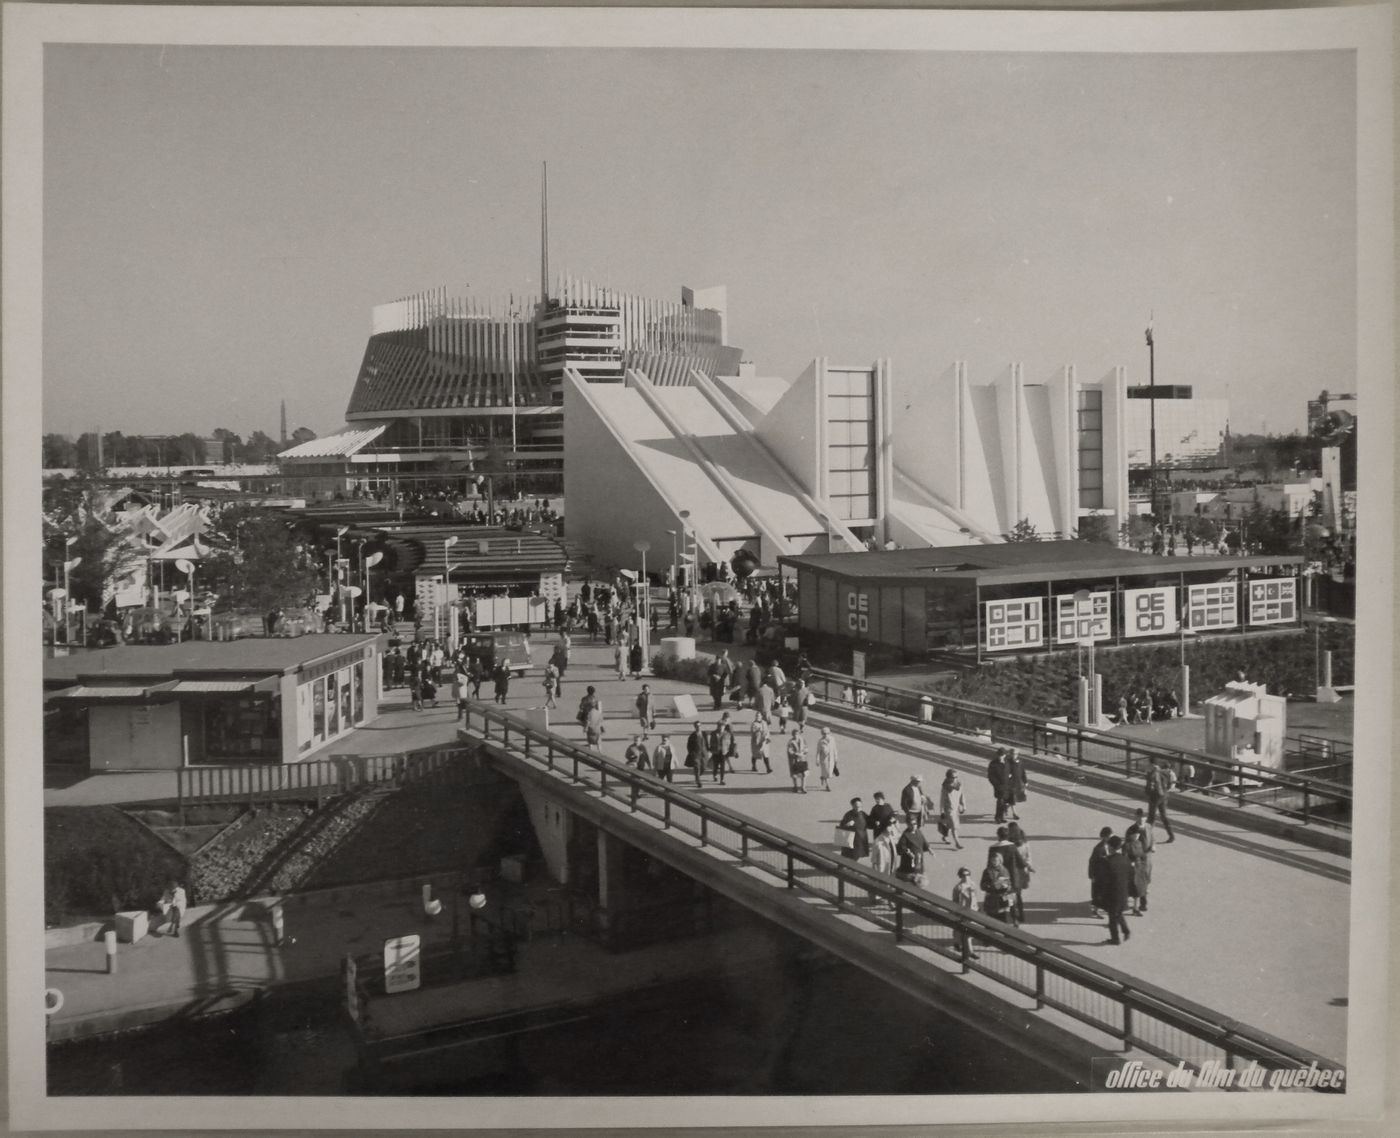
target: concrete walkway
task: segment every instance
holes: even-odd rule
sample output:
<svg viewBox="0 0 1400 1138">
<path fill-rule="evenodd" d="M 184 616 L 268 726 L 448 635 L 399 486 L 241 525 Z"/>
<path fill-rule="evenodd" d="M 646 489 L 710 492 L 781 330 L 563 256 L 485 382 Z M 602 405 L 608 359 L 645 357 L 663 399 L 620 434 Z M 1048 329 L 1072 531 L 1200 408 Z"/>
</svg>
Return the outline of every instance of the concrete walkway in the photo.
<svg viewBox="0 0 1400 1138">
<path fill-rule="evenodd" d="M 1345 1060 L 1349 885 L 1349 861 L 1292 842 L 1177 812 L 1177 842 L 1157 846 L 1149 915 L 1131 919 L 1132 939 L 1120 948 L 1106 945 L 1106 925 L 1089 917 L 1085 863 L 1101 825 L 1121 833 L 1138 802 L 1130 796 L 1084 787 L 1068 768 L 1063 777 L 1037 779 L 1021 812 L 1037 873 L 1026 897 L 1028 930 L 1339 1061 Z M 206 999 L 212 992 L 334 972 L 343 953 L 369 951 L 385 936 L 418 930 L 411 887 L 398 895 L 346 894 L 332 906 L 309 900 L 288 906 L 287 931 L 296 944 L 270 948 L 267 920 L 238 906 L 218 914 L 193 914 L 186 937 L 123 946 L 120 975 L 106 977 L 100 942 L 49 951 L 49 984 L 65 990 L 65 1009 L 55 1021 L 155 1003 Z M 816 843 L 830 843 L 833 827 L 856 793 L 869 805 L 875 789 L 895 800 L 911 774 L 919 773 L 932 794 L 947 768 L 960 770 L 970 806 L 961 853 L 937 844 L 927 870 L 928 889 L 947 897 L 962 864 L 978 875 L 994 832 L 983 760 L 886 731 L 813 714 L 814 722 L 829 722 L 839 739 L 842 775 L 826 794 L 812 771 L 807 796 L 792 793 L 780 742 L 773 740 L 773 775 L 749 773 L 747 729 L 752 713 L 730 709 L 740 746 L 739 772 L 723 788 L 706 782 L 702 794 Z M 619 759 L 637 728 L 633 703 L 641 682 L 616 679 L 609 647 L 577 643 L 552 727 L 566 738 L 581 740 L 573 715 L 587 683 L 597 686 L 607 713 L 606 753 Z M 418 713 L 391 698 L 377 721 L 331 749 L 336 753 L 387 753 L 451 742 L 458 736 L 451 702 Z M 508 706 L 516 711 L 543 705 L 543 692 L 537 673 L 513 682 Z M 694 696 L 706 727 L 718 719 L 702 689 L 678 682 L 647 678 L 656 695 L 684 692 Z M 661 732 L 684 736 L 688 724 L 662 720 Z M 535 648 L 539 660 L 549 651 L 547 640 Z"/>
<path fill-rule="evenodd" d="M 1176 811 L 1174 844 L 1159 827 L 1148 914 L 1129 920 L 1134 936 L 1123 946 L 1108 945 L 1106 923 L 1090 917 L 1086 860 L 1102 826 L 1122 834 L 1140 799 L 1081 785 L 1068 765 L 1064 777 L 1036 779 L 1020 812 L 1036 871 L 1026 898 L 1027 931 L 1084 953 L 1251 1025 L 1340 1061 L 1345 1058 L 1350 860 L 1290 841 Z M 806 796 L 793 793 L 779 740 L 770 745 L 774 774 L 750 773 L 747 731 L 753 713 L 729 707 L 741 755 L 725 787 L 706 780 L 702 792 L 750 816 L 831 848 L 832 829 L 856 794 L 869 809 L 874 791 L 882 790 L 894 805 L 911 774 L 920 773 L 926 792 L 934 796 L 947 768 L 959 770 L 968 802 L 961 853 L 939 843 L 935 828 L 927 831 L 936 845 L 927 867 L 928 890 L 949 897 L 961 865 L 979 875 L 995 833 L 985 760 L 884 730 L 813 712 L 807 733 L 810 753 L 815 750 L 816 724 L 827 723 L 838 737 L 841 773 L 830 792 L 821 792 L 813 763 Z M 604 752 L 619 760 L 637 730 L 633 703 L 641 682 L 615 679 L 609 648 L 577 644 L 553 728 L 565 738 L 583 741 L 572 715 L 588 683 L 597 687 L 607 713 Z M 647 678 L 654 693 L 692 693 L 707 728 L 718 719 L 706 692 L 692 685 Z M 663 719 L 659 729 L 681 744 L 689 725 Z M 691 771 L 685 770 L 676 783 L 691 787 Z M 531 702 L 514 695 L 510 702 L 521 707 Z"/>
</svg>

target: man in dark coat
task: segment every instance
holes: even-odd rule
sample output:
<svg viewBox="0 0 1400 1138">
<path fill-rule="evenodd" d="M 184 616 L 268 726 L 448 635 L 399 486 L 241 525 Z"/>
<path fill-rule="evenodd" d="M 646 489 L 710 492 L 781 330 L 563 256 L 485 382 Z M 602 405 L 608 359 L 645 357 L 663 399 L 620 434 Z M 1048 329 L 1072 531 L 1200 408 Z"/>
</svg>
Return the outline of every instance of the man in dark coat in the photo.
<svg viewBox="0 0 1400 1138">
<path fill-rule="evenodd" d="M 837 828 L 851 835 L 842 851 L 842 856 L 852 860 L 858 860 L 869 855 L 870 849 L 868 818 L 862 809 L 862 798 L 856 797 L 850 800 L 850 808 L 841 819 Z"/>
<path fill-rule="evenodd" d="M 1159 813 L 1167 835 L 1166 842 L 1174 842 L 1174 836 L 1167 810 L 1168 799 L 1175 781 L 1173 773 L 1160 758 L 1153 758 L 1145 780 L 1147 807 L 1146 822 L 1149 827 L 1153 826 Z"/>
<path fill-rule="evenodd" d="M 702 786 L 702 773 L 705 765 L 708 752 L 708 746 L 699 721 L 694 724 L 691 734 L 686 739 L 686 754 L 685 765 L 693 770 L 696 787 Z"/>
<path fill-rule="evenodd" d="M 1116 945 L 1129 938 L 1131 934 L 1124 917 L 1129 898 L 1131 875 L 1131 868 L 1127 858 L 1122 851 L 1123 841 L 1116 834 L 1108 839 L 1109 852 L 1100 864 L 1099 871 L 1108 922 L 1111 943 Z"/>
<path fill-rule="evenodd" d="M 716 726 L 709 739 L 709 747 L 712 772 L 715 780 L 723 785 L 726 781 L 725 777 L 737 748 L 733 732 L 726 714 Z"/>
<path fill-rule="evenodd" d="M 1010 796 L 1010 774 L 1007 763 L 1005 750 L 999 748 L 987 767 L 987 776 L 995 803 L 995 822 L 999 824 L 1005 822 Z"/>
<path fill-rule="evenodd" d="M 1010 817 L 1018 820 L 1016 806 L 1026 801 L 1026 790 L 1028 781 L 1023 761 L 1015 748 L 1009 748 L 1006 753 L 1006 761 L 1008 777 L 1008 805 Z"/>
<path fill-rule="evenodd" d="M 1098 918 L 1105 907 L 1105 899 L 1101 885 L 1102 878 L 1100 873 L 1102 862 L 1107 858 L 1109 851 L 1109 840 L 1112 836 L 1112 829 L 1104 826 L 1100 832 L 1098 842 L 1091 852 L 1088 863 L 1088 875 L 1091 887 L 1091 904 L 1093 915 Z"/>
<path fill-rule="evenodd" d="M 901 794 L 901 808 L 904 812 L 906 824 L 915 829 L 922 826 L 925 814 L 925 798 L 922 788 L 920 775 L 913 775 Z"/>
</svg>

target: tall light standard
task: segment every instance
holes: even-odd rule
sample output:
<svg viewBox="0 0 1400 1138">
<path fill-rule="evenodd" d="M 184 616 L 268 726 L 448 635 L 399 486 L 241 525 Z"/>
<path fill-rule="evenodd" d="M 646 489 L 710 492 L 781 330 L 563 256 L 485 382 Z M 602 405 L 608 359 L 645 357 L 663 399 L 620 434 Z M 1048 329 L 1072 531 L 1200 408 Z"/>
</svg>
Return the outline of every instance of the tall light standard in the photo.
<svg viewBox="0 0 1400 1138">
<path fill-rule="evenodd" d="M 698 573 L 698 539 L 696 543 L 695 556 L 692 558 L 687 549 L 691 536 L 689 521 L 691 513 L 688 509 L 682 509 L 678 514 L 682 524 L 682 541 L 681 546 L 682 558 L 686 564 L 687 613 L 694 612 L 695 579 Z"/>
<path fill-rule="evenodd" d="M 635 541 L 633 548 L 641 554 L 641 576 L 639 581 L 638 612 L 639 640 L 642 646 L 643 672 L 648 671 L 650 661 L 649 586 L 646 567 L 646 555 L 651 547 L 649 541 L 643 539 Z"/>
<path fill-rule="evenodd" d="M 71 570 L 81 563 L 81 558 L 68 558 L 68 552 L 79 539 L 77 534 L 65 539 L 63 570 L 64 571 L 62 604 L 63 602 L 64 632 L 63 641 L 65 645 L 71 643 L 71 628 L 70 624 L 71 610 L 70 574 Z"/>
<path fill-rule="evenodd" d="M 367 615 L 366 626 L 368 632 L 368 616 L 369 606 L 372 601 L 372 594 L 370 582 L 370 570 L 383 559 L 384 553 L 379 550 L 364 557 L 364 589 L 366 601 L 365 611 Z"/>
<path fill-rule="evenodd" d="M 190 638 L 195 639 L 196 626 L 194 618 L 195 608 L 197 603 L 195 589 L 195 564 L 187 559 L 182 558 L 176 561 L 176 568 L 186 575 L 190 609 Z"/>
<path fill-rule="evenodd" d="M 1185 657 L 1185 637 L 1189 635 L 1196 636 L 1195 630 L 1188 627 L 1189 619 L 1189 609 L 1182 612 L 1182 618 L 1179 623 L 1179 666 L 1181 690 L 1181 705 L 1179 711 L 1181 717 L 1188 717 L 1190 713 L 1191 694 L 1190 685 L 1190 670 Z"/>
<path fill-rule="evenodd" d="M 443 552 L 445 568 L 444 577 L 444 597 L 442 605 L 436 606 L 435 613 L 445 606 L 448 608 L 449 642 L 449 649 L 455 653 L 457 637 L 457 621 L 451 606 L 451 573 L 455 566 L 448 561 L 448 550 L 460 540 L 456 534 L 443 539 Z M 438 628 L 438 621 L 435 614 L 435 632 Z"/>
<path fill-rule="evenodd" d="M 1155 417 L 1155 345 L 1151 314 L 1146 332 L 1146 342 L 1149 352 L 1149 414 L 1150 420 L 1149 443 L 1150 447 L 1149 460 L 1149 491 L 1150 509 L 1155 525 L 1157 521 L 1157 471 Z"/>
<path fill-rule="evenodd" d="M 676 588 L 677 580 L 677 546 L 678 530 L 668 529 L 666 532 L 672 537 L 673 551 L 672 560 L 669 572 L 669 582 L 672 589 Z"/>
<path fill-rule="evenodd" d="M 344 624 L 346 619 L 342 560 L 341 555 L 341 543 L 343 536 L 348 532 L 349 526 L 341 526 L 336 529 L 336 547 L 332 589 L 335 594 L 339 623 Z"/>
</svg>

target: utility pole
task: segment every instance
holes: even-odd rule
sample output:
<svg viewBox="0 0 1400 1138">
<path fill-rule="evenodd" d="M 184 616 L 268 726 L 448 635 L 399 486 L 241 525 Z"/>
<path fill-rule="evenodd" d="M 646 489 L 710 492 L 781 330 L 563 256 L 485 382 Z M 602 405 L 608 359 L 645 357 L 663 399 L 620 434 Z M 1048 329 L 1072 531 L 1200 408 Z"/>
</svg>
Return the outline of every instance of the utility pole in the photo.
<svg viewBox="0 0 1400 1138">
<path fill-rule="evenodd" d="M 1157 470 L 1155 416 L 1155 346 L 1151 314 L 1146 333 L 1146 343 L 1149 350 L 1149 414 L 1150 418 L 1149 489 L 1150 511 L 1155 523 L 1157 519 Z"/>
</svg>

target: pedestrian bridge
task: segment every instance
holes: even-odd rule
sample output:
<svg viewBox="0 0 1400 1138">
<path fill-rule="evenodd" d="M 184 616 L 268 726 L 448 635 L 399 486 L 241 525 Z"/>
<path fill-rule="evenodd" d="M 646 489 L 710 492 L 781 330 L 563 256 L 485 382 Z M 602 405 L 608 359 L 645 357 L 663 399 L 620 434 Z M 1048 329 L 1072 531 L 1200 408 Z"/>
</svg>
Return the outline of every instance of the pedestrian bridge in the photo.
<svg viewBox="0 0 1400 1138">
<path fill-rule="evenodd" d="M 570 857 L 580 856 L 567 836 L 576 818 L 597 828 L 598 905 L 603 914 L 646 902 L 627 895 L 623 864 L 638 851 L 694 878 L 717 893 L 799 934 L 826 950 L 1091 1089 L 1103 1058 L 1150 1057 L 1229 1070 L 1255 1062 L 1268 1069 L 1340 1068 L 1338 1062 L 1111 966 L 1065 944 L 957 907 L 943 898 L 843 858 L 833 849 L 737 810 L 709 793 L 660 780 L 498 708 L 473 703 L 459 737 L 521 786 L 552 873 L 567 881 Z M 962 932 L 978 941 L 976 958 L 966 951 Z M 1202 966 L 1227 969 L 1231 963 L 1208 956 Z"/>
</svg>

